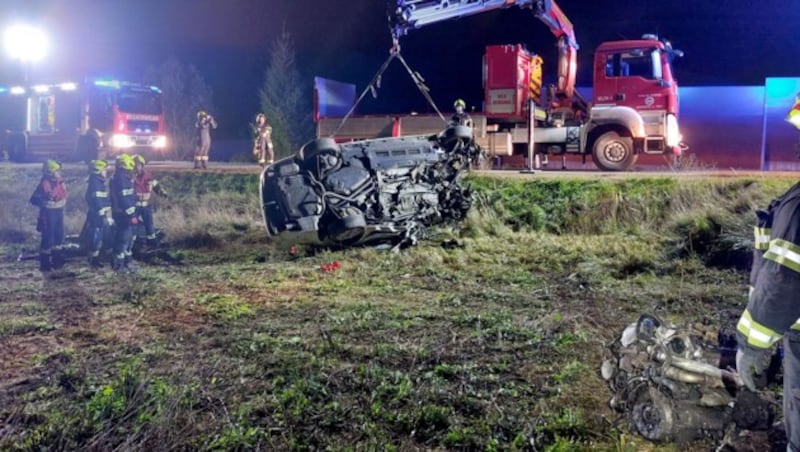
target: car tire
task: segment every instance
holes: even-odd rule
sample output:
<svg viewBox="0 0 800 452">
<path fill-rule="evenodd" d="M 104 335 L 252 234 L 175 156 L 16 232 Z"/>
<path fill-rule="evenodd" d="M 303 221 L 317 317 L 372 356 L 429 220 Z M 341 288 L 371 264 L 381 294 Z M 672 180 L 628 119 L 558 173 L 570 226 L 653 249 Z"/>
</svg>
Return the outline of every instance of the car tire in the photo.
<svg viewBox="0 0 800 452">
<path fill-rule="evenodd" d="M 304 165 L 316 163 L 316 158 L 321 155 L 325 155 L 332 154 L 336 155 L 341 154 L 341 147 L 331 138 L 323 137 L 309 142 L 302 146 L 297 155 L 298 160 L 304 164 Z"/>
<path fill-rule="evenodd" d="M 356 243 L 363 238 L 366 228 L 366 221 L 362 214 L 352 214 L 333 221 L 328 230 L 328 239 L 341 245 L 351 245 Z"/>
<path fill-rule="evenodd" d="M 607 171 L 625 171 L 631 168 L 636 161 L 638 156 L 634 153 L 633 146 L 633 141 L 631 137 L 621 136 L 616 132 L 610 131 L 602 134 L 595 141 L 592 150 L 592 155 L 595 165 L 602 170 Z"/>
</svg>

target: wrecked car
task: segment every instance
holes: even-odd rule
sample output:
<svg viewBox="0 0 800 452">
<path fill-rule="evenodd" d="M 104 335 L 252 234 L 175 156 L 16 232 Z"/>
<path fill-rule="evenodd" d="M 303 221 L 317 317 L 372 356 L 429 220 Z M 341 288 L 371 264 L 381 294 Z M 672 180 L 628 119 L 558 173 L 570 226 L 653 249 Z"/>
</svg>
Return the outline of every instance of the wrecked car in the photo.
<svg viewBox="0 0 800 452">
<path fill-rule="evenodd" d="M 404 247 L 416 244 L 425 235 L 426 227 L 457 221 L 465 217 L 472 203 L 472 190 L 462 185 L 462 179 L 471 162 L 479 155 L 480 149 L 473 139 L 471 127 L 453 126 L 434 136 L 414 136 L 372 139 L 339 144 L 330 138 L 322 138 L 309 142 L 293 155 L 279 160 L 265 168 L 261 174 L 260 191 L 263 218 L 268 235 L 282 243 L 327 247 L 382 245 Z"/>
<path fill-rule="evenodd" d="M 683 443 L 704 438 L 725 442 L 730 440 L 741 430 L 763 431 L 770 429 L 775 416 L 774 403 L 753 392 L 739 389 L 741 382 L 731 366 L 735 365 L 736 338 L 734 332 L 723 329 L 714 331 L 699 325 L 674 326 L 666 324 L 654 316 L 645 314 L 625 329 L 620 337 L 607 348 L 607 359 L 602 363 L 601 374 L 612 391 L 611 407 L 625 416 L 630 431 L 656 443 L 673 442 Z"/>
</svg>

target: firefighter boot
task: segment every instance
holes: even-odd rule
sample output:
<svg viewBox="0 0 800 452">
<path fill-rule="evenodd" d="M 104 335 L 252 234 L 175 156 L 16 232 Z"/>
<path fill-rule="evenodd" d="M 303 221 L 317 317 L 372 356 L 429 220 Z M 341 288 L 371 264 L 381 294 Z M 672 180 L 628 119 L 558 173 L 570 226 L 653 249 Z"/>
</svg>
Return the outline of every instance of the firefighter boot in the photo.
<svg viewBox="0 0 800 452">
<path fill-rule="evenodd" d="M 103 264 L 100 259 L 99 256 L 90 256 L 88 260 L 89 266 L 93 269 L 99 269 L 103 268 Z"/>
<path fill-rule="evenodd" d="M 202 169 L 207 169 L 207 161 L 208 160 L 205 159 L 201 160 Z"/>
<path fill-rule="evenodd" d="M 39 260 L 40 266 L 39 268 L 41 272 L 47 272 L 51 270 L 52 270 L 51 257 L 49 253 L 40 253 L 39 256 Z"/>
<path fill-rule="evenodd" d="M 112 269 L 115 271 L 120 272 L 118 271 L 123 271 L 124 267 L 124 257 L 116 256 L 115 255 L 112 261 Z"/>
<path fill-rule="evenodd" d="M 63 254 L 60 250 L 55 250 L 52 255 L 52 268 L 55 269 L 61 269 L 64 265 L 65 262 Z"/>
<path fill-rule="evenodd" d="M 194 169 L 200 169 L 200 159 L 196 158 L 195 157 L 194 164 Z"/>
<path fill-rule="evenodd" d="M 126 256 L 124 259 L 123 268 L 125 271 L 130 272 L 136 272 L 140 270 L 140 268 L 137 264 L 133 263 L 133 260 L 131 256 Z"/>
</svg>

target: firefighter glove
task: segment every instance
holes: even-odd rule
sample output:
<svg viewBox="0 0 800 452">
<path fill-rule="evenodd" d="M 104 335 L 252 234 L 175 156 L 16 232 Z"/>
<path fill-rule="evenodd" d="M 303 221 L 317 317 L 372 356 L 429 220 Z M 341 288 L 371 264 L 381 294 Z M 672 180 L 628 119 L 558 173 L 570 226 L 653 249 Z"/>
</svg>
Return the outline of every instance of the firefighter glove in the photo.
<svg viewBox="0 0 800 452">
<path fill-rule="evenodd" d="M 766 364 L 766 358 L 767 350 L 756 350 L 748 348 L 738 347 L 736 355 L 736 368 L 743 385 L 752 391 L 756 391 L 755 376 L 760 374 L 764 371 Z"/>
</svg>

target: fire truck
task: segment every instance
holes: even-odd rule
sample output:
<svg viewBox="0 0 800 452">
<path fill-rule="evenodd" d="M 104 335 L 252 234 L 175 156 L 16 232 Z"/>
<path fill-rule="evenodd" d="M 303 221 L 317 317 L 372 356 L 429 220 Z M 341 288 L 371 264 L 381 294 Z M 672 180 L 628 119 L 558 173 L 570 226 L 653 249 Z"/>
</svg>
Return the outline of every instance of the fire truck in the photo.
<svg viewBox="0 0 800 452">
<path fill-rule="evenodd" d="M 608 171 L 623 171 L 631 168 L 640 154 L 661 154 L 678 156 L 685 149 L 678 125 L 678 86 L 672 71 L 672 60 L 684 54 L 654 35 L 645 35 L 640 39 L 605 42 L 598 47 L 594 55 L 592 103 L 585 100 L 576 89 L 577 42 L 572 24 L 558 5 L 552 0 L 458 0 L 442 1 L 420 0 L 392 0 L 389 17 L 395 46 L 407 32 L 435 23 L 514 6 L 529 10 L 533 16 L 545 23 L 557 38 L 557 84 L 542 87 L 542 58 L 521 45 L 491 45 L 486 47 L 483 63 L 484 106 L 483 112 L 472 113 L 476 139 L 490 156 L 525 155 L 530 168 L 533 161 L 546 161 L 549 155 L 560 155 L 564 166 L 567 153 L 581 155 L 584 162 L 589 154 L 598 168 Z M 317 136 L 331 136 L 340 141 L 395 135 L 434 133 L 444 127 L 439 115 L 387 115 L 352 117 L 341 123 L 342 117 L 317 118 Z"/>
<path fill-rule="evenodd" d="M 151 158 L 157 158 L 168 144 L 160 88 L 106 78 L 90 78 L 81 83 L 68 82 L 36 85 L 27 87 L 19 86 L 0 86 L 0 123 L 5 131 L 5 147 L 10 160 L 19 162 L 36 161 L 52 158 L 64 161 L 86 161 L 99 158 L 107 158 L 123 152 L 145 153 Z"/>
</svg>

